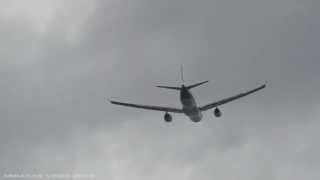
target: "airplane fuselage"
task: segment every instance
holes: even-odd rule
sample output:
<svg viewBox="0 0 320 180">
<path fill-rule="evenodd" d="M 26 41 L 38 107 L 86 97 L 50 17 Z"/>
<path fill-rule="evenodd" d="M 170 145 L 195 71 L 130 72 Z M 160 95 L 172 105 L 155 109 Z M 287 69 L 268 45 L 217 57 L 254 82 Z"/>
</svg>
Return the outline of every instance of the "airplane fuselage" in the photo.
<svg viewBox="0 0 320 180">
<path fill-rule="evenodd" d="M 203 116 L 202 112 L 215 108 L 214 113 L 215 117 L 220 117 L 221 113 L 217 106 L 219 106 L 243 97 L 256 92 L 266 87 L 266 83 L 254 89 L 226 98 L 211 103 L 200 107 L 196 103 L 195 99 L 190 91 L 191 88 L 197 87 L 208 82 L 207 80 L 202 82 L 198 83 L 187 86 L 183 85 L 181 87 L 171 86 L 158 86 L 156 87 L 167 89 L 176 90 L 180 91 L 180 101 L 182 105 L 182 108 L 167 107 L 163 106 L 145 105 L 129 103 L 109 100 L 111 104 L 143 109 L 165 112 L 164 119 L 167 123 L 172 121 L 172 116 L 168 113 L 182 113 L 186 115 L 191 121 L 196 122 L 201 121 Z"/>
<path fill-rule="evenodd" d="M 182 109 L 185 115 L 189 117 L 193 122 L 197 122 L 201 121 L 202 118 L 202 114 L 199 108 L 198 107 L 196 102 L 193 96 L 189 90 L 183 84 L 180 90 L 180 100 L 182 105 Z"/>
</svg>

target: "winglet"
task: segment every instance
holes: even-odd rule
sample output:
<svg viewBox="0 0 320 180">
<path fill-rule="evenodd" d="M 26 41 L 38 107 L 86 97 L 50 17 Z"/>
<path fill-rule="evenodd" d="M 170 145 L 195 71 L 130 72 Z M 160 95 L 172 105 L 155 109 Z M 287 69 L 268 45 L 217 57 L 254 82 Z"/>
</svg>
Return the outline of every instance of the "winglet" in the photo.
<svg viewBox="0 0 320 180">
<path fill-rule="evenodd" d="M 266 80 L 263 85 L 261 85 L 262 90 L 264 88 L 265 88 L 268 82 Z"/>
<path fill-rule="evenodd" d="M 267 83 L 266 82 L 260 86 L 259 87 L 254 90 L 257 90 L 264 89 L 265 88 Z"/>
</svg>

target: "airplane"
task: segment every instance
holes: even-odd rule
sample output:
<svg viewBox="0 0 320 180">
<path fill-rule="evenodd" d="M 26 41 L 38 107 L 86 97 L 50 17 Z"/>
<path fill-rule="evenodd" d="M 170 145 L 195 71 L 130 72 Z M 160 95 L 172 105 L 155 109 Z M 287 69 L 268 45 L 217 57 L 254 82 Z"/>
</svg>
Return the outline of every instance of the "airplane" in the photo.
<svg viewBox="0 0 320 180">
<path fill-rule="evenodd" d="M 158 88 L 162 88 L 180 91 L 180 101 L 182 105 L 182 108 L 177 108 L 158 106 L 142 105 L 138 104 L 126 103 L 117 101 L 109 100 L 111 104 L 136 108 L 159 111 L 165 112 L 164 117 L 165 122 L 172 122 L 172 117 L 169 113 L 182 113 L 186 115 L 191 121 L 196 122 L 200 122 L 203 117 L 202 112 L 215 108 L 213 112 L 216 118 L 221 117 L 222 113 L 218 106 L 220 106 L 227 103 L 248 95 L 256 92 L 266 87 L 266 83 L 256 88 L 249 91 L 232 96 L 203 106 L 198 106 L 195 99 L 190 91 L 190 89 L 197 87 L 201 85 L 210 82 L 209 81 L 205 81 L 198 83 L 187 86 L 182 83 L 181 87 L 163 86 L 157 86 Z M 181 78 L 184 83 L 183 76 L 183 70 L 181 70 Z"/>
</svg>

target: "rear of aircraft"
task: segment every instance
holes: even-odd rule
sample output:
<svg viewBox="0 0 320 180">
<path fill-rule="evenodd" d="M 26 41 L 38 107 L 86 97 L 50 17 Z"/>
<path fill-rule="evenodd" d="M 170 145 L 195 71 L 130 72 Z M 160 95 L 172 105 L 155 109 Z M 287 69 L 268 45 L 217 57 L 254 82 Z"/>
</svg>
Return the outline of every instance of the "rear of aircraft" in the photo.
<svg viewBox="0 0 320 180">
<path fill-rule="evenodd" d="M 198 83 L 187 86 L 184 87 L 189 90 L 191 89 L 199 86 L 209 82 L 210 81 L 205 81 Z M 174 90 L 179 90 L 180 92 L 181 88 L 181 87 L 166 86 L 158 86 L 156 87 L 162 88 Z"/>
<path fill-rule="evenodd" d="M 182 83 L 183 85 L 181 87 L 165 86 L 158 86 L 156 87 L 167 89 L 176 90 L 180 91 L 182 88 L 183 87 L 184 87 L 189 90 L 195 87 L 197 87 L 210 81 L 205 81 L 198 83 L 187 86 L 184 86 L 184 81 L 183 72 L 183 67 L 181 64 L 181 68 L 180 70 Z"/>
</svg>

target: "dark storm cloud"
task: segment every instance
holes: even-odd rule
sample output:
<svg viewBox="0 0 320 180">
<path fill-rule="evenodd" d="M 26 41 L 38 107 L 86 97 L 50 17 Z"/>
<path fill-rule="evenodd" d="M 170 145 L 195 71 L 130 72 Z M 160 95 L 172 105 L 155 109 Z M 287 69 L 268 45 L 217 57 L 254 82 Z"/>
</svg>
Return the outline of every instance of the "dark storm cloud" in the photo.
<svg viewBox="0 0 320 180">
<path fill-rule="evenodd" d="M 30 19 L 19 16 L 1 18 L 1 87 L 1 143 L 3 147 L 1 151 L 1 172 L 70 172 L 95 173 L 98 179 L 297 179 L 319 179 L 317 169 L 320 161 L 317 157 L 317 151 L 320 147 L 316 140 L 318 134 L 319 82 L 319 37 L 317 33 L 320 27 L 317 1 L 262 1 L 258 0 L 234 1 L 142 1 L 97 1 L 90 3 L 91 7 L 75 2 L 58 6 L 53 17 L 40 32 Z M 180 64 L 184 64 L 186 84 L 204 80 L 212 80 L 206 87 L 195 89 L 194 93 L 201 105 L 257 86 L 267 80 L 268 88 L 254 95 L 222 107 L 224 115 L 221 119 L 214 119 L 212 113 L 205 113 L 204 121 L 198 124 L 191 123 L 182 115 L 175 115 L 173 124 L 164 124 L 161 113 L 140 111 L 112 106 L 104 102 L 106 97 L 148 104 L 179 106 L 177 92 L 158 90 L 155 85 L 179 85 L 181 81 L 179 75 Z"/>
</svg>

